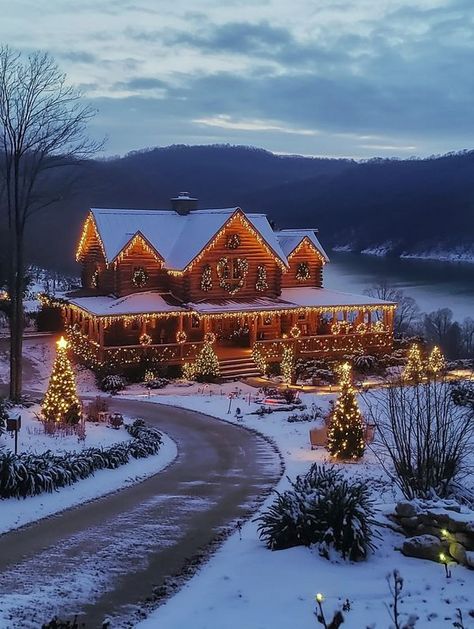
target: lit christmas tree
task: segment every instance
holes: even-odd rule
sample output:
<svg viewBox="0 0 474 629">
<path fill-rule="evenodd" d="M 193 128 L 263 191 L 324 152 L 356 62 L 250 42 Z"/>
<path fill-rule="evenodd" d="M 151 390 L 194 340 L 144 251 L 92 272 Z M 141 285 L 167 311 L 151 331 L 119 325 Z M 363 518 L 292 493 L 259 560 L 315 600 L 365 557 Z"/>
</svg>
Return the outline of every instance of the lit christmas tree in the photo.
<svg viewBox="0 0 474 629">
<path fill-rule="evenodd" d="M 354 387 L 352 386 L 351 371 L 351 367 L 347 362 L 340 367 L 341 378 L 339 383 L 341 389 L 339 397 L 336 402 L 331 416 L 328 434 L 328 449 L 331 455 L 339 459 L 358 459 L 362 457 L 365 451 L 364 428 L 362 417 L 358 404 Z"/>
<path fill-rule="evenodd" d="M 81 413 L 80 403 L 77 395 L 75 379 L 74 373 L 70 362 L 67 355 L 68 342 L 62 337 L 57 343 L 57 353 L 47 391 L 43 402 L 42 411 L 44 418 L 49 421 L 63 422 L 74 424 L 79 421 Z"/>
<path fill-rule="evenodd" d="M 191 380 L 193 379 L 203 381 L 205 381 L 216 378 L 220 375 L 219 361 L 217 356 L 212 347 L 212 342 L 208 341 L 207 343 L 206 340 L 194 363 L 185 363 L 183 366 L 183 373 L 184 377 Z"/>
<path fill-rule="evenodd" d="M 406 365 L 402 375 L 403 379 L 412 382 L 420 382 L 425 374 L 425 366 L 423 362 L 421 352 L 419 347 L 417 344 L 413 344 L 410 348 L 408 353 Z"/>
<path fill-rule="evenodd" d="M 444 357 L 439 347 L 438 346 L 434 346 L 428 358 L 427 366 L 427 370 L 429 374 L 435 377 L 439 376 L 445 369 L 446 365 Z"/>
</svg>

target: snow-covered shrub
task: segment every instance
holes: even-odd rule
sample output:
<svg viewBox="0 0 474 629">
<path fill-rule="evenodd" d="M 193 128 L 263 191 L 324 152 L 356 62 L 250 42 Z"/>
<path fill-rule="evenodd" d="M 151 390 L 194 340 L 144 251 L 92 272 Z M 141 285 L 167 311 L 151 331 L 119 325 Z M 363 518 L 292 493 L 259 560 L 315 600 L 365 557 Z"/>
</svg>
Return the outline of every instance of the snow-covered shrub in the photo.
<svg viewBox="0 0 474 629">
<path fill-rule="evenodd" d="M 453 384 L 452 391 L 452 398 L 455 405 L 460 406 L 470 407 L 474 409 L 474 384 L 471 382 L 464 381 L 466 382 L 458 382 Z"/>
<path fill-rule="evenodd" d="M 291 415 L 288 416 L 287 421 L 287 422 L 292 423 L 304 422 L 308 422 L 313 420 L 313 416 L 309 413 L 307 412 L 303 412 L 301 413 L 295 413 Z"/>
<path fill-rule="evenodd" d="M 369 490 L 365 483 L 345 479 L 342 472 L 333 467 L 323 467 L 314 463 L 306 475 L 298 476 L 291 489 L 281 494 L 277 493 L 277 501 L 257 519 L 259 535 L 270 549 L 277 550 L 299 545 L 316 545 L 323 556 L 328 557 L 332 547 L 344 557 L 354 561 L 364 559 L 374 547 L 373 541 L 374 507 Z"/>
<path fill-rule="evenodd" d="M 146 380 L 148 379 L 145 379 L 144 384 L 145 387 L 149 389 L 159 389 L 164 388 L 168 383 L 169 385 L 169 380 L 165 378 L 155 377 L 155 376 Z"/>
<path fill-rule="evenodd" d="M 72 484 L 93 474 L 96 470 L 105 469 L 114 469 L 126 463 L 132 458 L 143 458 L 158 452 L 162 443 L 162 437 L 160 432 L 154 428 L 146 426 L 143 421 L 137 420 L 130 426 L 126 426 L 127 430 L 132 437 L 131 441 L 118 443 L 107 448 L 89 448 L 79 452 L 70 452 L 59 456 L 50 451 L 38 455 L 29 453 L 15 455 L 10 450 L 0 455 L 0 498 L 23 498 L 46 492 L 50 493 L 62 487 Z"/>
<path fill-rule="evenodd" d="M 125 388 L 126 384 L 125 379 L 121 376 L 112 374 L 104 377 L 100 383 L 100 387 L 102 391 L 110 393 L 114 395 Z"/>
</svg>

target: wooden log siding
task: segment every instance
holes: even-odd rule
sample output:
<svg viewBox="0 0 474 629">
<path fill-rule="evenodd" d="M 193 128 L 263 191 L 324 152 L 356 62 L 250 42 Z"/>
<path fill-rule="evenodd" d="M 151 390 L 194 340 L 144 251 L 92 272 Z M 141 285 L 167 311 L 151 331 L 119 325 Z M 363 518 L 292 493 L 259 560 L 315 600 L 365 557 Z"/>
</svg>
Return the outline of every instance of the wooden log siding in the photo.
<svg viewBox="0 0 474 629">
<path fill-rule="evenodd" d="M 282 288 L 299 287 L 306 286 L 323 287 L 323 265 L 320 257 L 310 245 L 304 243 L 300 249 L 294 254 L 289 256 L 288 260 L 290 265 L 289 271 L 282 275 L 281 282 Z M 303 262 L 308 263 L 310 271 L 310 278 L 306 281 L 299 281 L 296 276 L 298 265 Z"/>
<path fill-rule="evenodd" d="M 121 296 L 149 290 L 168 291 L 167 273 L 162 269 L 162 262 L 156 259 L 154 255 L 145 250 L 140 241 L 138 239 L 134 244 L 127 252 L 127 254 L 117 261 L 115 265 L 115 288 L 114 292 L 117 296 Z M 133 283 L 133 271 L 139 267 L 143 267 L 146 271 L 148 275 L 148 280 L 145 286 L 135 286 Z"/>
<path fill-rule="evenodd" d="M 215 243 L 197 263 L 184 275 L 189 277 L 189 301 L 241 298 L 276 297 L 280 291 L 280 269 L 273 256 L 266 252 L 265 248 L 260 244 L 256 237 L 243 226 L 235 222 L 216 239 Z M 237 258 L 246 259 L 249 266 L 247 275 L 243 286 L 233 295 L 220 286 L 217 270 L 217 263 L 222 258 L 228 258 L 231 269 L 230 283 L 236 283 L 232 278 L 232 260 Z M 268 289 L 261 291 L 256 291 L 257 273 L 258 265 L 266 265 Z M 203 269 L 207 264 L 211 266 L 213 288 L 208 291 L 201 290 L 201 280 Z M 238 234 L 241 244 L 235 249 L 228 249 L 227 240 L 230 234 Z"/>
</svg>

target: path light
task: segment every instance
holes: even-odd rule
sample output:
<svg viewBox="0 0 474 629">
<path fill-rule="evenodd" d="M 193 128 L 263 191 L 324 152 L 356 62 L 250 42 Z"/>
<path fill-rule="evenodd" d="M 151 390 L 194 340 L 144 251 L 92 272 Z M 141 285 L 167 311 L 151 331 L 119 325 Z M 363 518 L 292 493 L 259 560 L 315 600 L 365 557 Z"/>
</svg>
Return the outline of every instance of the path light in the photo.
<svg viewBox="0 0 474 629">
<path fill-rule="evenodd" d="M 439 556 L 440 561 L 444 566 L 445 570 L 446 578 L 450 578 L 451 576 L 451 572 L 448 567 L 449 559 L 446 555 L 445 553 L 440 553 Z"/>
</svg>

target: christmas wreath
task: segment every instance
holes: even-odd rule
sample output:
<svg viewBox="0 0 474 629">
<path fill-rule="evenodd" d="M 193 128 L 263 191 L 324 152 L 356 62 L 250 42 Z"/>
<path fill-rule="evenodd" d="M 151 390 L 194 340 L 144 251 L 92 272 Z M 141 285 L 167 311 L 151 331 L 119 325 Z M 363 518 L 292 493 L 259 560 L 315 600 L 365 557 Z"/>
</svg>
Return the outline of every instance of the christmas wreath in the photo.
<svg viewBox="0 0 474 629">
<path fill-rule="evenodd" d="M 212 332 L 207 332 L 204 336 L 204 341 L 206 344 L 211 345 L 215 343 L 216 339 L 216 335 Z"/>
<path fill-rule="evenodd" d="M 234 233 L 235 234 L 230 234 L 227 239 L 227 248 L 233 250 L 237 249 L 240 245 L 240 237 L 238 234 Z"/>
<path fill-rule="evenodd" d="M 182 344 L 186 342 L 187 336 L 186 332 L 182 330 L 181 330 L 177 332 L 176 336 L 176 340 L 178 344 Z"/>
<path fill-rule="evenodd" d="M 296 278 L 297 280 L 302 282 L 306 281 L 310 279 L 310 271 L 309 266 L 307 262 L 302 262 L 298 264 L 296 272 Z"/>
<path fill-rule="evenodd" d="M 244 285 L 246 277 L 248 273 L 249 265 L 247 260 L 243 258 L 238 258 L 236 262 L 238 278 L 235 282 L 229 281 L 230 271 L 228 258 L 221 258 L 217 264 L 217 272 L 219 279 L 219 285 L 231 295 L 236 294 Z"/>
<path fill-rule="evenodd" d="M 145 333 L 144 333 L 139 337 L 139 341 L 141 345 L 150 345 L 152 342 L 152 338 L 149 334 Z"/>
<path fill-rule="evenodd" d="M 296 325 L 295 325 L 290 329 L 290 333 L 291 337 L 296 339 L 297 338 L 301 335 L 301 331 L 299 327 Z"/>
<path fill-rule="evenodd" d="M 146 270 L 142 267 L 138 267 L 134 269 L 132 276 L 132 282 L 134 286 L 139 288 L 143 287 L 147 284 L 148 280 L 148 274 Z"/>
</svg>

